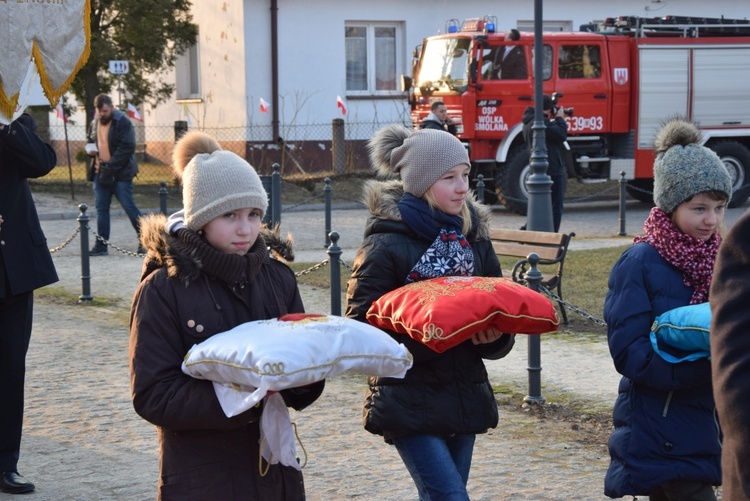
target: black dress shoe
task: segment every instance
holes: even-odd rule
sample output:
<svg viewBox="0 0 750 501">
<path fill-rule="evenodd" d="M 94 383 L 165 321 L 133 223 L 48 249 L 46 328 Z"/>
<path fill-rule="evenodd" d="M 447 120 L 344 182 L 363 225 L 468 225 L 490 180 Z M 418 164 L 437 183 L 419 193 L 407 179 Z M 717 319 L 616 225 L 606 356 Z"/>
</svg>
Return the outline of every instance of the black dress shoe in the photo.
<svg viewBox="0 0 750 501">
<path fill-rule="evenodd" d="M 0 478 L 0 490 L 4 493 L 16 494 L 32 492 L 35 488 L 35 485 L 27 480 L 17 472 L 13 471 L 3 472 Z"/>
</svg>

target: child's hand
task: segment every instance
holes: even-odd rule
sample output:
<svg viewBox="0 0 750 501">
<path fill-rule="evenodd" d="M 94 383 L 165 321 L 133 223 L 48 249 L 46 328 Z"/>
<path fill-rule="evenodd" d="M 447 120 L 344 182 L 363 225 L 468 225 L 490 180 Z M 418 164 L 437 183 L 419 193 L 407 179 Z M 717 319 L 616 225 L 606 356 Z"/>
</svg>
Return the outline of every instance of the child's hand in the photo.
<svg viewBox="0 0 750 501">
<path fill-rule="evenodd" d="M 472 343 L 476 345 L 483 344 L 491 343 L 495 341 L 501 337 L 503 333 L 496 329 L 492 328 L 485 331 L 481 331 L 474 334 L 471 338 Z"/>
</svg>

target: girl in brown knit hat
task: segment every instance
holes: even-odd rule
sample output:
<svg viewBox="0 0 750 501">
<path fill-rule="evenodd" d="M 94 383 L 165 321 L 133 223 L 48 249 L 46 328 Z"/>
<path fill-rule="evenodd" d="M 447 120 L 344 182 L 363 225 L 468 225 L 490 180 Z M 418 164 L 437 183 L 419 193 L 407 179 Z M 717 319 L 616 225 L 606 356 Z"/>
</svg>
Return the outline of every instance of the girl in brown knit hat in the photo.
<svg viewBox="0 0 750 501">
<path fill-rule="evenodd" d="M 176 145 L 173 167 L 183 182 L 183 211 L 168 220 L 163 216 L 149 216 L 142 221 L 142 244 L 148 251 L 140 284 L 132 300 L 130 349 L 132 400 L 137 414 L 158 427 L 160 448 L 159 500 L 304 500 L 303 476 L 297 467 L 261 462 L 259 418 L 265 409 L 262 404 L 229 419 L 223 412 L 211 381 L 193 378 L 183 373 L 180 366 L 190 348 L 217 333 L 227 331 L 240 324 L 304 311 L 294 273 L 284 264 L 269 257 L 260 222 L 268 203 L 264 188 L 254 169 L 236 154 L 221 149 L 216 141 L 200 131 L 186 134 Z M 306 387 L 281 391 L 286 404 L 299 410 L 320 397 L 324 381 Z"/>
<path fill-rule="evenodd" d="M 366 313 L 372 303 L 383 295 L 408 283 L 445 276 L 501 276 L 500 266 L 489 239 L 490 209 L 473 201 L 468 185 L 469 157 L 463 145 L 456 137 L 443 131 L 426 129 L 411 131 L 398 124 L 379 130 L 369 143 L 372 163 L 385 175 L 398 174 L 400 180 L 368 182 L 364 190 L 365 201 L 371 213 L 362 243 L 356 255 L 348 287 L 346 316 L 366 322 Z M 483 359 L 498 359 L 510 353 L 515 336 L 491 329 L 439 354 L 405 335 L 390 332 L 397 341 L 406 345 L 413 356 L 413 365 L 404 379 L 370 378 L 364 406 L 364 427 L 371 433 L 382 435 L 386 442 L 395 446 L 415 482 L 420 499 L 468 499 L 467 486 L 476 433 L 484 433 L 498 424 L 498 410 Z"/>
<path fill-rule="evenodd" d="M 721 441 L 712 393 L 711 362 L 707 358 L 663 357 L 651 346 L 651 327 L 657 317 L 675 308 L 706 302 L 718 248 L 722 239 L 720 232 L 732 190 L 729 174 L 716 153 L 701 145 L 701 132 L 691 123 L 677 118 L 665 124 L 656 138 L 657 155 L 654 167 L 654 199 L 656 203 L 644 225 L 644 235 L 636 236 L 633 246 L 624 252 L 612 269 L 604 309 L 610 351 L 617 371 L 623 375 L 613 413 L 615 429 L 609 441 L 611 460 L 604 482 L 605 494 L 614 498 L 630 495 L 646 495 L 653 500 L 665 501 L 716 500 L 712 486 L 721 483 L 720 463 Z"/>
</svg>

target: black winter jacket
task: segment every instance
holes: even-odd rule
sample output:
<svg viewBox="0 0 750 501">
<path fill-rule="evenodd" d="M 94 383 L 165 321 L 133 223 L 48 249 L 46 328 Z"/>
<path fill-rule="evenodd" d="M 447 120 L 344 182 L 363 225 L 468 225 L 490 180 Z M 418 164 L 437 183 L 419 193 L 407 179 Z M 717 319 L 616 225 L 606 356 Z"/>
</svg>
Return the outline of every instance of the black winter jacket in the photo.
<svg viewBox="0 0 750 501">
<path fill-rule="evenodd" d="M 256 275 L 233 283 L 227 283 L 205 272 L 197 253 L 180 247 L 175 237 L 164 232 L 165 216 L 143 217 L 141 241 L 148 252 L 141 281 L 133 299 L 130 327 L 131 388 L 134 407 L 139 415 L 158 427 L 160 439 L 160 499 L 285 500 L 305 499 L 301 471 L 276 463 L 263 477 L 259 473 L 259 422 L 262 404 L 229 419 L 222 410 L 211 382 L 190 377 L 180 370 L 183 358 L 192 346 L 245 322 L 274 318 L 284 314 L 304 311 L 294 273 L 284 264 L 265 256 Z M 307 387 L 280 392 L 288 405 L 300 410 L 312 403 L 323 392 L 324 381 Z"/>
<path fill-rule="evenodd" d="M 545 143 L 547 148 L 548 162 L 548 169 L 547 173 L 551 176 L 567 175 L 567 168 L 563 151 L 565 147 L 563 143 L 567 140 L 567 125 L 565 120 L 560 117 L 555 117 L 552 121 L 545 118 L 544 122 L 546 126 L 545 133 Z M 534 107 L 527 107 L 522 117 L 523 127 L 523 136 L 527 146 L 531 150 L 533 143 L 533 133 L 532 128 L 534 121 Z"/>
<path fill-rule="evenodd" d="M 29 292 L 55 282 L 58 278 L 45 236 L 42 230 L 27 179 L 39 178 L 49 173 L 56 165 L 56 155 L 53 149 L 37 135 L 35 122 L 29 114 L 22 114 L 17 120 L 0 128 L 0 213 L 5 221 L 0 227 L 0 299 Z"/>
<path fill-rule="evenodd" d="M 113 117 L 108 134 L 109 147 L 111 156 L 109 164 L 117 170 L 117 181 L 132 181 L 139 171 L 135 155 L 136 140 L 133 126 L 128 115 L 118 110 L 113 110 Z M 97 144 L 97 132 L 98 118 L 91 122 L 87 143 Z M 95 158 L 92 157 L 89 162 L 87 173 L 87 181 L 94 181 L 94 166 Z"/>
<path fill-rule="evenodd" d="M 386 441 L 408 434 L 427 433 L 440 435 L 481 433 L 496 426 L 498 421 L 497 405 L 482 358 L 498 359 L 508 354 L 514 343 L 514 335 L 507 334 L 491 344 L 473 345 L 469 340 L 441 354 L 436 353 L 408 336 L 390 332 L 392 337 L 407 347 L 414 357 L 414 364 L 403 379 L 387 378 L 369 378 L 364 410 L 364 427 L 372 433 L 383 435 Z M 356 255 L 351 278 L 348 285 L 346 316 L 366 322 L 366 313 L 372 303 L 385 293 L 404 285 L 407 274 L 432 243 L 417 237 L 403 222 L 396 204 L 403 194 L 401 181 L 382 182 L 370 181 L 365 187 L 366 202 L 371 212 L 363 241 Z M 475 276 L 501 276 L 500 265 L 489 240 L 489 209 L 475 204 L 480 223 L 467 237 L 472 246 L 475 260 Z"/>
</svg>

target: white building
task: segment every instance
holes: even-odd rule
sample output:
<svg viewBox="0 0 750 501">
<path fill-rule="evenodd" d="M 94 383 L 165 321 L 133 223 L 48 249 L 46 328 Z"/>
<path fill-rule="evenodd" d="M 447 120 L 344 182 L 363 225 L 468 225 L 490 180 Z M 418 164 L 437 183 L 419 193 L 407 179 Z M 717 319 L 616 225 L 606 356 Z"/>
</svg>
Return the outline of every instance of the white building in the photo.
<svg viewBox="0 0 750 501">
<path fill-rule="evenodd" d="M 409 107 L 404 93 L 400 91 L 400 74 L 409 74 L 413 50 L 425 37 L 446 31 L 447 20 L 496 15 L 498 32 L 516 27 L 531 32 L 534 24 L 534 1 L 420 0 L 339 1 L 331 0 L 251 0 L 215 2 L 206 0 L 193 0 L 192 12 L 200 32 L 195 46 L 180 58 L 172 75 L 177 88 L 173 99 L 155 108 L 142 108 L 147 152 L 157 160 L 169 161 L 164 149 L 171 149 L 172 137 L 163 137 L 180 121 L 189 122 L 189 127 L 205 129 L 264 171 L 269 160 L 278 161 L 278 137 L 283 138 L 290 153 L 304 143 L 314 170 L 330 170 L 331 120 L 344 118 L 347 140 L 365 140 L 380 126 L 393 122 L 409 123 Z M 703 0 L 623 0 L 619 2 L 546 0 L 543 10 L 544 27 L 550 30 L 576 30 L 585 23 L 623 15 L 654 17 L 666 15 L 744 19 L 750 14 L 750 4 L 733 0 L 715 0 L 709 5 Z M 344 116 L 337 104 L 338 95 L 345 103 L 347 112 Z M 268 103 L 269 112 L 261 112 L 261 99 Z"/>
</svg>

